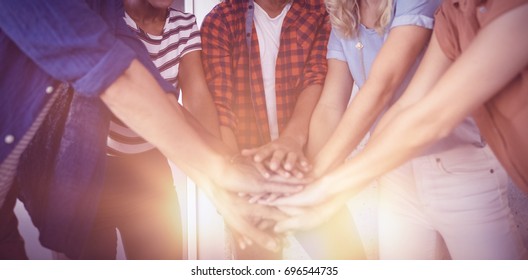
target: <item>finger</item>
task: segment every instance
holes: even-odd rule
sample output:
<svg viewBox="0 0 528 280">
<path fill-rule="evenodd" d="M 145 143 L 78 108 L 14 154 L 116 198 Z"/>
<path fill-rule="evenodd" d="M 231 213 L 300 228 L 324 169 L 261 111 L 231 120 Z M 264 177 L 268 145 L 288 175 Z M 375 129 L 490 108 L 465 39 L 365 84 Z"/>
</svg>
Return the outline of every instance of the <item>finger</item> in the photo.
<svg viewBox="0 0 528 280">
<path fill-rule="evenodd" d="M 258 201 L 262 200 L 266 200 L 265 199 L 268 194 L 264 193 L 260 194 L 257 194 L 253 195 L 249 198 L 248 203 L 253 204 L 254 204 Z"/>
<path fill-rule="evenodd" d="M 300 215 L 294 216 L 288 219 L 278 222 L 274 228 L 275 232 L 279 233 L 283 233 L 291 231 L 302 230 L 308 230 L 320 225 L 330 219 L 336 213 L 341 209 L 346 206 L 347 196 L 337 196 L 325 203 L 317 207 L 311 209 Z"/>
<path fill-rule="evenodd" d="M 247 237 L 246 236 L 242 236 L 242 239 L 243 237 L 245 243 L 248 247 L 252 245 L 253 245 L 253 241 Z"/>
<path fill-rule="evenodd" d="M 244 149 L 241 151 L 241 155 L 246 156 L 253 156 L 258 150 L 258 148 L 253 148 L 255 149 Z"/>
<path fill-rule="evenodd" d="M 269 182 L 263 182 L 261 185 L 261 189 L 263 192 L 272 193 L 281 193 L 279 194 L 288 193 L 296 193 L 302 190 L 303 189 L 303 185 L 291 184 L 276 182 L 272 182 L 268 181 Z"/>
<path fill-rule="evenodd" d="M 295 216 L 277 223 L 274 228 L 275 233 L 286 233 L 292 231 L 296 231 L 310 229 L 312 225 L 312 220 L 307 218 L 307 216 L 303 215 L 299 215 L 301 216 Z"/>
<path fill-rule="evenodd" d="M 274 201 L 275 200 L 282 195 L 277 193 L 272 193 L 267 197 L 266 196 L 265 201 L 269 203 L 270 202 Z"/>
<path fill-rule="evenodd" d="M 267 177 L 267 182 L 279 183 L 289 185 L 307 185 L 313 182 L 313 178 L 307 177 L 299 178 L 294 176 L 286 177 L 282 176 L 278 174 L 272 174 L 268 179 Z"/>
<path fill-rule="evenodd" d="M 274 171 L 278 169 L 280 166 L 286 155 L 286 153 L 282 150 L 275 150 L 270 160 L 269 167 L 270 169 Z"/>
<path fill-rule="evenodd" d="M 272 170 L 270 166 L 271 162 L 271 159 L 269 158 L 265 160 L 262 163 L 271 175 L 271 176 L 276 175 L 278 175 L 284 178 L 289 178 L 293 175 L 290 172 L 282 168 L 281 168 L 280 164 L 279 166 L 276 170 Z M 268 177 L 268 179 L 270 178 L 272 177 Z"/>
<path fill-rule="evenodd" d="M 259 205 L 260 208 L 255 208 L 253 212 L 253 215 L 258 215 L 260 219 L 259 222 L 263 220 L 267 220 L 280 221 L 287 219 L 290 216 L 278 209 L 278 208 L 265 205 Z"/>
<path fill-rule="evenodd" d="M 263 231 L 259 230 L 255 227 L 249 224 L 243 219 L 234 219 L 230 216 L 224 218 L 234 231 L 236 231 L 239 235 L 251 240 L 251 244 L 255 243 L 262 247 L 274 252 L 279 250 L 280 248 L 279 244 L 273 236 Z M 243 240 L 243 245 L 239 242 L 239 246 L 244 246 L 244 250 L 246 248 L 247 242 Z M 245 239 L 243 237 L 241 240 Z"/>
<path fill-rule="evenodd" d="M 296 207 L 286 206 L 279 206 L 278 209 L 285 214 L 289 215 L 290 216 L 297 216 L 305 214 L 308 212 L 307 208 Z"/>
<path fill-rule="evenodd" d="M 263 231 L 267 231 L 273 228 L 276 223 L 275 221 L 267 220 L 263 220 L 258 224 L 257 228 Z"/>
<path fill-rule="evenodd" d="M 249 194 L 245 192 L 238 192 L 237 195 L 241 198 L 247 198 L 249 199 L 251 197 L 250 194 Z"/>
<path fill-rule="evenodd" d="M 289 171 L 293 170 L 296 165 L 296 160 L 297 162 L 298 157 L 297 153 L 293 152 L 288 152 L 286 156 L 286 158 L 283 165 L 284 169 L 288 170 Z"/>
<path fill-rule="evenodd" d="M 312 167 L 307 158 L 303 155 L 297 155 L 298 157 L 296 167 L 306 173 L 311 171 Z"/>
<path fill-rule="evenodd" d="M 301 207 L 314 206 L 319 204 L 326 198 L 323 196 L 319 196 L 316 192 L 302 191 L 295 194 L 291 194 L 287 196 L 283 196 L 273 201 L 267 202 L 263 204 L 273 206 L 288 206 Z"/>
<path fill-rule="evenodd" d="M 292 177 L 291 173 L 284 169 L 279 166 L 280 167 L 276 170 L 273 171 L 280 176 L 285 178 L 289 178 Z"/>
<path fill-rule="evenodd" d="M 274 148 L 269 145 L 267 145 L 258 149 L 253 156 L 253 160 L 256 162 L 261 162 L 270 157 L 274 152 Z"/>
<path fill-rule="evenodd" d="M 248 246 L 244 236 L 243 236 L 232 230 L 231 231 L 232 237 L 234 242 L 241 250 L 245 250 Z"/>
<path fill-rule="evenodd" d="M 305 177 L 305 176 L 304 172 L 296 168 L 295 168 L 289 172 L 296 178 L 301 179 Z"/>
<path fill-rule="evenodd" d="M 269 178 L 271 175 L 271 173 L 265 166 L 262 162 L 255 162 L 254 166 L 261 175 L 262 176 L 265 178 Z"/>
</svg>

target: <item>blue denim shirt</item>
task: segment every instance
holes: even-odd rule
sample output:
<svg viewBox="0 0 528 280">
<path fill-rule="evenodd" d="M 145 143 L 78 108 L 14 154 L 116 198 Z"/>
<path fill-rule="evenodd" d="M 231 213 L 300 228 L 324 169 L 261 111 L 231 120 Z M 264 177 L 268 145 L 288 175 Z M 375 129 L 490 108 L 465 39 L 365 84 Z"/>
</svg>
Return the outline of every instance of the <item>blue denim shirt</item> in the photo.
<svg viewBox="0 0 528 280">
<path fill-rule="evenodd" d="M 104 173 L 105 146 L 109 119 L 109 112 L 98 96 L 127 69 L 133 59 L 139 59 L 149 70 L 167 92 L 175 92 L 174 88 L 163 79 L 151 61 L 143 45 L 128 28 L 122 19 L 124 14 L 122 0 L 49 0 L 45 1 L 29 0 L 1 0 L 0 8 L 0 163 L 6 158 L 31 125 L 48 100 L 53 89 L 60 83 L 68 83 L 74 91 L 64 125 L 58 129 L 51 127 L 50 131 L 60 131 L 60 139 L 53 145 L 39 143 L 49 132 L 40 129 L 33 142 L 23 156 L 17 180 L 26 206 L 35 224 L 40 229 L 40 241 L 49 248 L 66 253 L 74 257 L 82 250 L 82 243 L 90 228 L 98 198 Z"/>
</svg>

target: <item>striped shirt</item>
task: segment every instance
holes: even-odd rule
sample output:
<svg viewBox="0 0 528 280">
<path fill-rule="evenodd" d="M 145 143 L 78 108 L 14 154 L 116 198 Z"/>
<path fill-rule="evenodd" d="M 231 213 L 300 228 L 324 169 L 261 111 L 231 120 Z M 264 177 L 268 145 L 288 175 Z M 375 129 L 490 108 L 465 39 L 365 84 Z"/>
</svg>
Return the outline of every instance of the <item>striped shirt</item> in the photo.
<svg viewBox="0 0 528 280">
<path fill-rule="evenodd" d="M 125 13 L 124 19 L 127 24 L 136 34 L 145 46 L 153 62 L 160 72 L 162 77 L 172 84 L 179 90 L 178 79 L 179 63 L 183 56 L 192 51 L 201 50 L 201 40 L 195 16 L 178 10 L 170 9 L 165 24 L 162 35 L 154 35 L 148 34 L 139 28 L 131 17 Z M 116 156 L 123 156 L 127 154 L 135 154 L 147 151 L 155 147 L 143 139 L 136 133 L 121 122 L 117 117 L 113 116 L 110 125 L 109 135 L 107 140 L 108 154 Z"/>
</svg>

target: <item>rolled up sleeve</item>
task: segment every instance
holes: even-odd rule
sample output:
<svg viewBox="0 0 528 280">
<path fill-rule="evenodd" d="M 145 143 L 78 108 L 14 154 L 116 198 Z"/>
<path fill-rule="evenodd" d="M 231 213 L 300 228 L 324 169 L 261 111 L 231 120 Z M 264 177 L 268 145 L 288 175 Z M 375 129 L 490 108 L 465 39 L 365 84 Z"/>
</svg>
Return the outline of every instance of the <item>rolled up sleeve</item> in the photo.
<svg viewBox="0 0 528 280">
<path fill-rule="evenodd" d="M 100 94 L 128 68 L 132 60 L 139 58 L 137 50 L 118 38 L 116 31 L 121 20 L 118 12 L 123 10 L 121 1 L 67 1 L 53 0 L 43 1 L 21 0 L 2 0 L 0 4 L 0 27 L 13 42 L 44 71 L 55 79 L 71 84 L 79 94 L 90 96 L 96 96 Z M 147 67 L 152 73 L 152 68 L 147 63 Z M 145 64 L 145 59 L 139 59 Z"/>
<path fill-rule="evenodd" d="M 395 12 L 394 18 L 390 26 L 392 28 L 399 26 L 410 25 L 419 26 L 428 29 L 432 29 L 434 24 L 434 14 L 436 10 L 441 3 L 441 0 L 417 0 L 413 1 L 396 1 Z"/>
<path fill-rule="evenodd" d="M 216 9 L 205 17 L 201 28 L 202 50 L 203 64 L 207 82 L 213 97 L 218 114 L 220 126 L 228 127 L 235 132 L 237 129 L 237 119 L 232 107 L 234 100 L 233 92 L 234 88 L 233 82 L 232 55 L 228 28 L 223 13 Z"/>
</svg>

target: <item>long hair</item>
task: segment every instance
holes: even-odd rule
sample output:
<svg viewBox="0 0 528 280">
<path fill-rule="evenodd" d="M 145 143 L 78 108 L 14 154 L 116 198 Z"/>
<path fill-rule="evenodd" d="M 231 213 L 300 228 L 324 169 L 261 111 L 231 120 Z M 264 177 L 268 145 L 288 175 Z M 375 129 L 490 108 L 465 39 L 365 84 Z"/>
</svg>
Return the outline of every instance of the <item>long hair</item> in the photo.
<svg viewBox="0 0 528 280">
<path fill-rule="evenodd" d="M 356 36 L 360 25 L 361 18 L 359 5 L 360 0 L 325 0 L 326 7 L 329 14 L 332 26 L 340 32 L 343 37 L 350 38 Z M 391 19 L 392 13 L 393 0 L 382 0 L 378 8 L 379 17 L 374 24 L 374 29 L 380 34 L 382 34 L 389 23 Z"/>
</svg>

